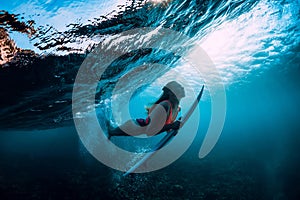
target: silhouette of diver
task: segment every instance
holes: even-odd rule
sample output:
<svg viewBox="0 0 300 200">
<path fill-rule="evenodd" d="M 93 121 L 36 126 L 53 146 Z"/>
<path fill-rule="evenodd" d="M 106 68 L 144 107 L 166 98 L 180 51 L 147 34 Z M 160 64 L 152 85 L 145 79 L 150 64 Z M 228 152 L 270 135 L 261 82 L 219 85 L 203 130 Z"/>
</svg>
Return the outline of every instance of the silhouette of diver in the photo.
<svg viewBox="0 0 300 200">
<path fill-rule="evenodd" d="M 168 83 L 163 87 L 163 93 L 157 101 L 149 108 L 147 108 L 148 116 L 146 119 L 136 119 L 135 121 L 129 120 L 120 126 L 115 128 L 110 125 L 109 121 L 107 121 L 108 131 L 108 140 L 113 136 L 135 136 L 145 134 L 148 136 L 156 135 L 166 131 L 174 130 L 178 130 L 180 127 L 180 121 L 176 120 L 178 113 L 180 109 L 179 103 L 182 98 L 185 97 L 185 92 L 183 87 L 176 81 L 172 81 Z"/>
</svg>

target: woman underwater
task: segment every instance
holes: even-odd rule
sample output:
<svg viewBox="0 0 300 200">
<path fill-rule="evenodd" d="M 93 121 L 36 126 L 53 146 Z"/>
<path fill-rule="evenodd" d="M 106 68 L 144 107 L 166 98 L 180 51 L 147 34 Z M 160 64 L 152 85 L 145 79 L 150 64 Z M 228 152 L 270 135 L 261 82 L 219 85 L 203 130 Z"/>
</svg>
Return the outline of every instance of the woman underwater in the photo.
<svg viewBox="0 0 300 200">
<path fill-rule="evenodd" d="M 185 97 L 185 93 L 184 89 L 180 84 L 175 81 L 168 82 L 163 88 L 163 93 L 157 101 L 153 104 L 151 108 L 147 109 L 148 113 L 148 117 L 145 119 L 136 119 L 134 123 L 133 119 L 126 122 L 120 126 L 115 128 L 108 123 L 108 140 L 113 136 L 135 136 L 143 134 L 150 136 L 156 135 L 166 131 L 174 130 L 178 130 L 180 127 L 180 121 L 176 120 L 178 113 L 180 109 L 179 103 L 182 98 Z"/>
</svg>

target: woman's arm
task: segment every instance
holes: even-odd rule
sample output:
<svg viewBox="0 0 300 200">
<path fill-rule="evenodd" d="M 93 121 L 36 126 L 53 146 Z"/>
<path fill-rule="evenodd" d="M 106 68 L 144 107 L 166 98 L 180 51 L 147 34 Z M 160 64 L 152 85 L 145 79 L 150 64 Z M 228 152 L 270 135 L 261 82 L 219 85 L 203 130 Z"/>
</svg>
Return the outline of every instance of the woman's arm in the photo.
<svg viewBox="0 0 300 200">
<path fill-rule="evenodd" d="M 168 103 L 166 102 L 161 102 L 161 103 L 156 105 L 149 115 L 150 121 L 150 123 L 146 126 L 145 127 L 145 133 L 149 136 L 155 135 L 159 133 L 164 127 L 166 120 L 167 120 L 170 107 Z"/>
<path fill-rule="evenodd" d="M 155 108 L 151 113 L 149 117 L 150 117 L 150 124 L 148 125 L 147 126 L 146 133 L 148 136 L 152 135 L 156 135 L 169 130 L 178 130 L 180 127 L 180 121 L 178 121 L 178 120 L 173 123 L 166 125 L 165 124 L 166 121 L 169 116 L 170 104 L 166 102 L 161 102 L 163 103 L 158 104 Z M 151 122 L 153 122 L 153 124 L 150 126 Z"/>
</svg>

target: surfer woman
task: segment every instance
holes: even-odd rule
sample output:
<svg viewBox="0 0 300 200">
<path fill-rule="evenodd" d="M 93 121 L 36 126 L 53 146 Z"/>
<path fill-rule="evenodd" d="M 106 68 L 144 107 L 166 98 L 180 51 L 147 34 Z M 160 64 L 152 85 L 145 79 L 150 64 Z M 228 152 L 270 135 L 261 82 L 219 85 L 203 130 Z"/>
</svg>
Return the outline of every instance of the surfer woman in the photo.
<svg viewBox="0 0 300 200">
<path fill-rule="evenodd" d="M 151 108 L 147 109 L 148 113 L 148 117 L 145 119 L 138 119 L 134 122 L 130 120 L 126 122 L 122 125 L 118 127 L 114 128 L 108 123 L 108 140 L 113 136 L 135 136 L 145 134 L 148 136 L 156 135 L 163 132 L 173 130 L 178 130 L 180 127 L 180 121 L 176 120 L 178 113 L 180 110 L 179 103 L 181 99 L 185 96 L 185 92 L 183 87 L 175 81 L 168 82 L 163 88 L 163 93 L 157 101 L 153 104 Z"/>
</svg>

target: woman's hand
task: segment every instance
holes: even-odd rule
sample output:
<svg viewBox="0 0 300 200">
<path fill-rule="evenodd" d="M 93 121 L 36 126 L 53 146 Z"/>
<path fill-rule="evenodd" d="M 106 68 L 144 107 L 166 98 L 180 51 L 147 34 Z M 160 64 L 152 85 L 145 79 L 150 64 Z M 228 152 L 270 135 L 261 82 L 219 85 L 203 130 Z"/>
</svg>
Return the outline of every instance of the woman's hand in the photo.
<svg viewBox="0 0 300 200">
<path fill-rule="evenodd" d="M 175 123 L 170 124 L 170 129 L 177 130 L 181 127 L 180 126 L 181 122 L 178 120 L 174 122 Z"/>
<path fill-rule="evenodd" d="M 178 120 L 174 122 L 174 123 L 166 125 L 160 130 L 157 134 L 167 131 L 172 130 L 178 130 L 180 127 L 181 123 L 182 122 Z"/>
</svg>

